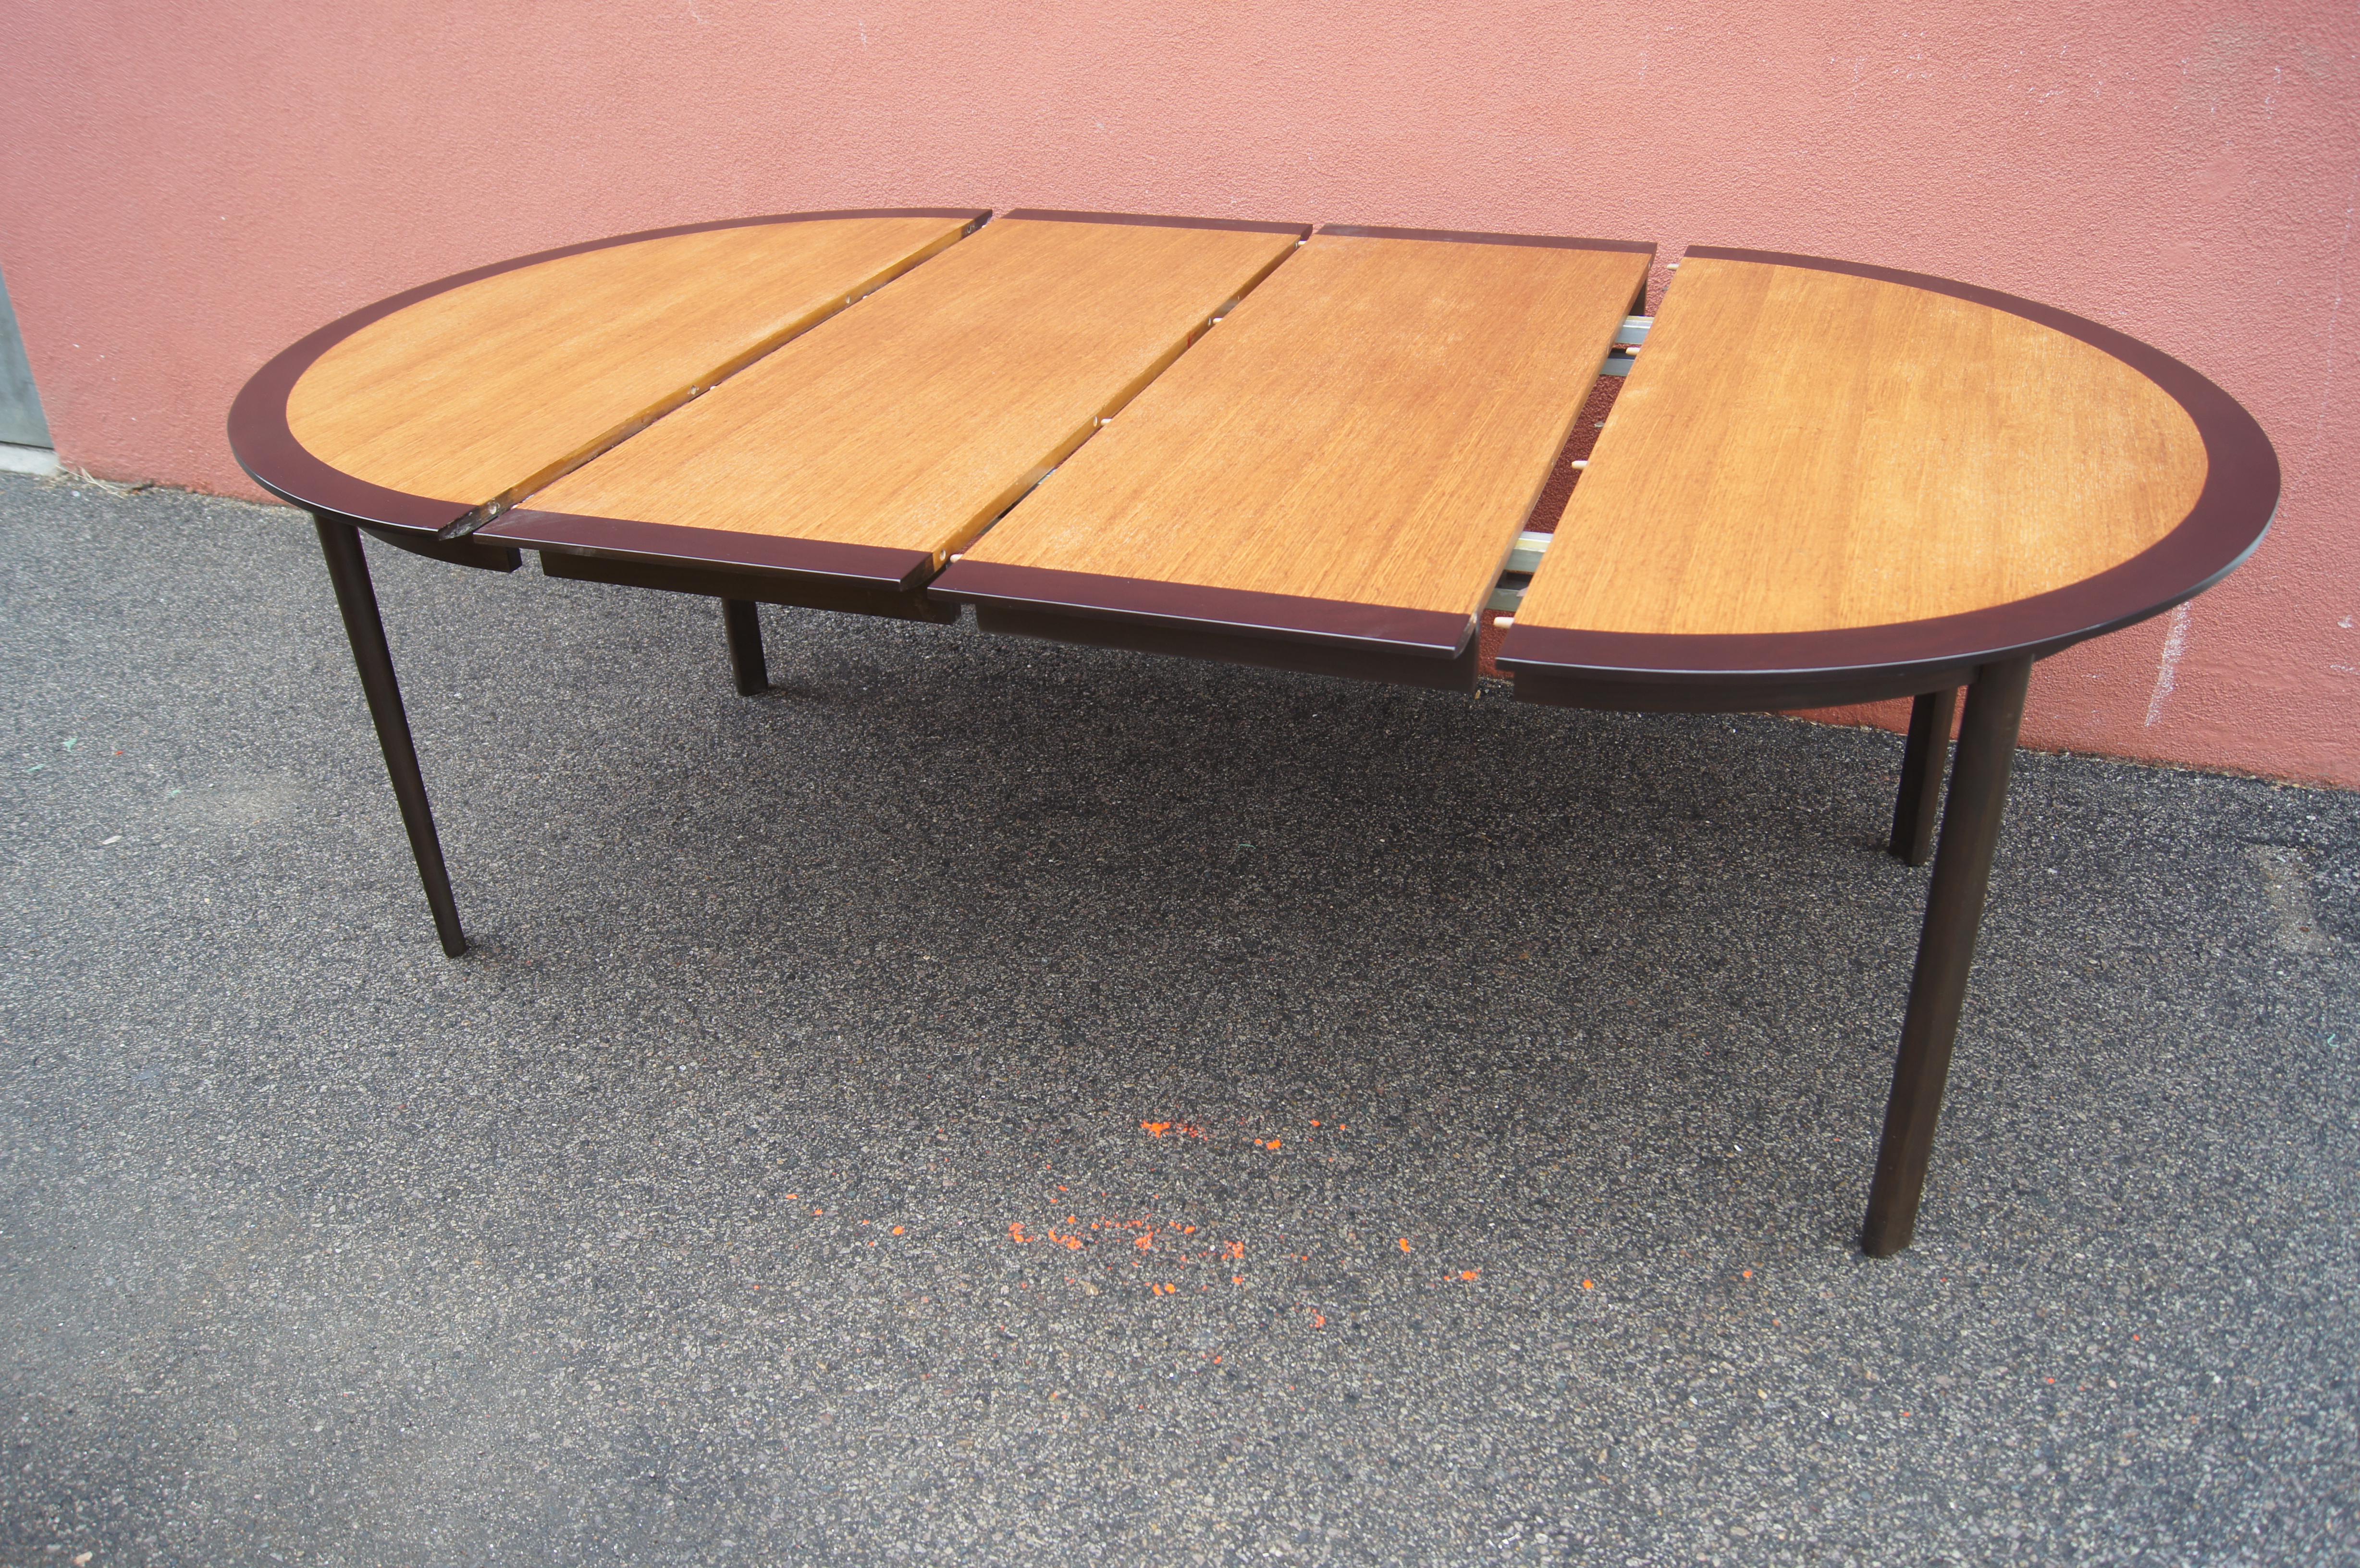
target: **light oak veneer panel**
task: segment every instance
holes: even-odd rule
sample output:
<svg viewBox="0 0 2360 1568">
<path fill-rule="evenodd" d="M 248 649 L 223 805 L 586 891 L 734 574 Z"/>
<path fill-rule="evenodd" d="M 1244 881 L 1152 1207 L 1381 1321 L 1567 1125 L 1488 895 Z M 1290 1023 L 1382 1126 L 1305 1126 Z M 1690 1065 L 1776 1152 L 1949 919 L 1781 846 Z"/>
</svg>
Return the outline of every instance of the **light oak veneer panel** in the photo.
<svg viewBox="0 0 2360 1568">
<path fill-rule="evenodd" d="M 2094 346 L 2009 312 L 1900 284 L 1799 267 L 1700 257 L 1684 262 L 1518 612 L 1517 626 L 1636 634 L 1787 633 L 1893 625 L 2008 604 L 2084 580 L 2147 550 L 2187 517 L 2204 484 L 2208 459 L 2197 427 L 2178 401 L 2135 369 Z"/>
<path fill-rule="evenodd" d="M 366 326 L 330 349 L 301 376 L 287 399 L 288 424 L 300 444 L 331 467 L 388 489 L 453 501 L 453 516 L 532 487 L 630 431 L 699 386 L 706 386 L 957 238 L 967 221 L 940 215 L 802 220 L 715 229 L 589 250 L 492 276 L 419 301 Z"/>
<path fill-rule="evenodd" d="M 1290 253 L 1297 235 L 1214 228 L 1007 218 L 762 361 L 709 395 L 531 498 L 533 510 L 932 552 L 937 561 L 967 543 L 1184 350 L 1209 318 Z"/>
<path fill-rule="evenodd" d="M 1474 615 L 1493 584 L 1648 267 L 1648 256 L 1632 251 L 1318 234 L 967 555 L 977 561 Z"/>
</svg>

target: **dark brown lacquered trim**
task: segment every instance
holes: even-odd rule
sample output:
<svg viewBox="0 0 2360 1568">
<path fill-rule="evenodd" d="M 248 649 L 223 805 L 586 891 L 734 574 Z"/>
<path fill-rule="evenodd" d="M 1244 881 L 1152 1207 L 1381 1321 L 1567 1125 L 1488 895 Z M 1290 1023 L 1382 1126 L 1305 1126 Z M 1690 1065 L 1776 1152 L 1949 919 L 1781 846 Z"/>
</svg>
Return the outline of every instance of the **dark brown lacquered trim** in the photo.
<svg viewBox="0 0 2360 1568">
<path fill-rule="evenodd" d="M 452 500 L 411 495 L 366 482 L 324 463 L 298 442 L 287 423 L 286 400 L 300 376 L 329 349 L 358 331 L 413 303 L 476 281 L 547 261 L 628 244 L 690 234 L 783 223 L 895 216 L 960 218 L 975 225 L 989 216 L 976 209 L 912 208 L 845 210 L 768 215 L 672 226 L 582 242 L 479 267 L 395 294 L 346 315 L 310 333 L 268 361 L 239 391 L 228 418 L 228 436 L 235 458 L 255 482 L 299 507 L 351 522 L 393 528 L 434 531 L 449 525 L 487 498 Z"/>
<path fill-rule="evenodd" d="M 934 566 L 930 552 L 517 508 L 470 536 L 475 539 L 543 550 L 577 553 L 645 563 L 781 573 L 903 592 L 913 590 Z"/>
<path fill-rule="evenodd" d="M 1000 221 L 1027 221 L 1162 227 L 1293 234 L 1300 238 L 1308 236 L 1312 227 L 1306 223 L 1176 216 L 1047 210 L 1020 209 L 1002 213 Z"/>
<path fill-rule="evenodd" d="M 1972 679 L 1976 665 L 1968 664 L 1816 674 L 1667 675 L 1631 678 L 1615 671 L 1603 675 L 1548 669 L 1524 669 L 1513 674 L 1518 700 L 1564 706 L 1619 712 L 1785 712 L 1831 707 L 1918 696 L 1929 685 L 1962 685 Z"/>
<path fill-rule="evenodd" d="M 584 581 L 684 593 L 727 601 L 759 602 L 942 625 L 955 624 L 962 614 L 957 606 L 934 603 L 921 590 L 905 591 L 876 587 L 864 582 L 762 571 L 656 563 L 638 558 L 618 558 L 544 548 L 538 555 L 543 574 L 552 579 Z"/>
<path fill-rule="evenodd" d="M 1619 252 L 1654 256 L 1657 248 L 1655 243 L 1587 238 L 1419 229 L 1328 223 L 1316 230 L 1319 235 L 1477 244 Z"/>
<path fill-rule="evenodd" d="M 506 572 L 517 571 L 522 562 L 519 550 L 500 545 L 477 545 L 471 539 L 447 541 L 411 530 L 390 528 L 370 524 L 358 524 L 370 537 L 404 551 L 447 563 Z"/>
<path fill-rule="evenodd" d="M 1768 706 L 1770 691 L 1889 690 L 1888 695 L 1931 689 L 1964 669 L 2021 657 L 2038 658 L 2154 615 L 2208 589 L 2254 552 L 2274 518 L 2281 478 L 2276 452 L 2256 421 L 2225 392 L 2187 365 L 2125 334 L 2061 310 L 1987 289 L 1881 267 L 1779 253 L 1692 245 L 1686 256 L 1816 269 L 1917 288 L 2026 318 L 2106 352 L 2158 386 L 2188 412 L 2205 445 L 2209 470 L 2197 501 L 2172 531 L 2139 555 L 2077 583 L 2002 605 L 1907 623 L 1797 633 L 1688 635 L 1607 633 L 1515 624 L 1497 656 L 1502 668 L 1542 679 L 1517 691 L 1539 701 L 1575 702 L 1585 684 L 1615 688 L 1618 697 L 1660 691 L 1664 706 Z M 1665 687 L 1695 688 L 1677 700 Z"/>
<path fill-rule="evenodd" d="M 978 604 L 978 626 L 984 631 L 1087 646 L 1198 659 L 1240 665 L 1472 693 L 1476 689 L 1480 648 L 1473 639 L 1456 659 L 1399 652 L 1381 644 L 1345 647 L 1209 631 L 1196 626 L 1180 626 Z"/>
<path fill-rule="evenodd" d="M 1127 622 L 1145 626 L 1452 660 L 1463 653 L 1474 632 L 1474 617 L 1437 612 L 965 560 L 950 565 L 930 586 L 929 593 L 948 601 L 1041 614 Z"/>
</svg>

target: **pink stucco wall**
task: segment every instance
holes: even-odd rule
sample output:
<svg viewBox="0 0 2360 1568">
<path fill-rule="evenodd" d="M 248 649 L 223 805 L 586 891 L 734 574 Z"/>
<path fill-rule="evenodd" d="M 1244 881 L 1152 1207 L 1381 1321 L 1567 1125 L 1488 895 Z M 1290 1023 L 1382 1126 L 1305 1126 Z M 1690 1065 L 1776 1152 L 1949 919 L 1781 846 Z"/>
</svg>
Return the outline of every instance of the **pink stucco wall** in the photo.
<svg viewBox="0 0 2360 1568">
<path fill-rule="evenodd" d="M 1926 270 L 2035 297 L 2120 327 L 2191 362 L 2250 407 L 2277 442 L 2289 481 L 2278 528 L 2253 562 L 2189 612 L 2060 657 L 2036 675 L 2031 742 L 2360 786 L 2359 391 L 2351 241 L 2360 191 L 2360 16 L 2350 5 L 2045 0 L 2016 6 L 1819 0 L 1455 5 L 1307 0 L 853 0 L 829 5 L 674 0 L 458 5 L 6 0 L 0 6 L 0 256 L 63 456 L 97 472 L 254 495 L 225 451 L 222 418 L 237 384 L 274 348 L 357 303 L 472 264 L 604 233 L 738 213 L 846 204 L 1050 205 L 1649 237 L 1672 259 L 1691 241 L 1812 252 Z"/>
</svg>

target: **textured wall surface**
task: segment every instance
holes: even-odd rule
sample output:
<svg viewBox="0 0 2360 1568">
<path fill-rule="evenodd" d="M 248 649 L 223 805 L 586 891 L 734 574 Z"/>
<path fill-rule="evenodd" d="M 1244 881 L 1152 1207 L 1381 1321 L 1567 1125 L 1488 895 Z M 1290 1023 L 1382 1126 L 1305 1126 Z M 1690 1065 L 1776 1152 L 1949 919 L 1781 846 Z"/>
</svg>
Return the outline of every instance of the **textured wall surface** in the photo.
<svg viewBox="0 0 2360 1568">
<path fill-rule="evenodd" d="M 7 0 L 8 84 L 0 103 L 0 255 L 61 455 L 95 471 L 252 495 L 221 434 L 235 388 L 270 352 L 332 316 L 405 286 L 483 261 L 606 233 L 744 212 L 893 203 L 1032 204 L 1579 234 L 1741 245 L 1818 253 L 1925 270 L 2034 297 L 2128 331 L 2193 364 L 2249 406 L 2278 445 L 2288 486 L 2277 528 L 2253 562 L 2191 608 L 2043 665 L 2027 732 L 2030 742 L 2360 786 L 2360 541 L 2352 527 L 2360 429 L 2345 294 L 2360 166 L 2360 19 L 2348 5 L 2086 3 L 1983 8 L 1814 0 L 1465 5 L 1245 0 L 759 5 L 731 0 L 634 0 L 570 9 L 486 2 L 449 15 L 379 0 L 314 8 L 236 0 L 184 7 Z"/>
</svg>

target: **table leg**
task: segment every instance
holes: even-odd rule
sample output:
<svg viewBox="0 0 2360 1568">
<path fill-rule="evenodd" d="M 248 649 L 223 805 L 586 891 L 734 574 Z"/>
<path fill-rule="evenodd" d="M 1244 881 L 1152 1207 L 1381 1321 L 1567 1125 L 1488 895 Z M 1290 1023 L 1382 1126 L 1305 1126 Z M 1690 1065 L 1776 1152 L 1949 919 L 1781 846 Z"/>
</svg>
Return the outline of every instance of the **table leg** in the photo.
<svg viewBox="0 0 2360 1568">
<path fill-rule="evenodd" d="M 390 779 L 443 951 L 453 959 L 463 955 L 467 950 L 391 660 L 373 586 L 356 527 L 315 516 L 315 524 Z"/>
<path fill-rule="evenodd" d="M 1911 866 L 1922 866 L 1932 856 L 1937 810 L 1940 798 L 1957 694 L 1954 688 L 1919 695 L 1914 700 L 1889 845 L 1890 853 Z"/>
<path fill-rule="evenodd" d="M 767 670 L 757 605 L 753 602 L 726 599 L 722 602 L 726 636 L 738 692 L 748 697 L 768 690 Z"/>
<path fill-rule="evenodd" d="M 1869 1256 L 1889 1256 L 1909 1247 L 1927 1172 L 2003 812 L 2009 773 L 2026 697 L 2031 659 L 2022 659 L 1981 667 L 1969 691 L 1862 1242 Z"/>
</svg>

